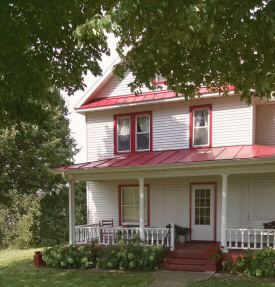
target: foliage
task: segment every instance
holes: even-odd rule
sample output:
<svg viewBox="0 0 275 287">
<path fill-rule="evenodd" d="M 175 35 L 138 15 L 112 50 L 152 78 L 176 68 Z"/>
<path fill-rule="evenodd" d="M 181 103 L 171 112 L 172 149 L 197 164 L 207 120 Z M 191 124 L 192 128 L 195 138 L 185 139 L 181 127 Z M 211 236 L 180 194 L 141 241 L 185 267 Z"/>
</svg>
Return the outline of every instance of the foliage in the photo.
<svg viewBox="0 0 275 287">
<path fill-rule="evenodd" d="M 84 87 L 83 75 L 90 71 L 96 76 L 102 74 L 99 64 L 102 54 L 109 54 L 106 42 L 106 37 L 102 35 L 93 35 L 89 46 L 83 51 L 77 46 L 77 42 L 72 35 L 78 24 L 86 21 L 88 15 L 102 15 L 103 11 L 112 7 L 113 0 L 96 1 L 90 0 L 68 0 L 64 1 L 56 0 L 41 1 L 33 0 L 26 1 L 8 0 L 0 0 L 0 21 L 6 25 L 1 25 L 0 32 L 0 128 L 16 118 L 25 121 L 35 120 L 36 114 L 30 112 L 34 100 L 49 102 L 52 96 L 47 92 L 48 87 L 64 88 L 71 94 L 75 91 Z"/>
<path fill-rule="evenodd" d="M 153 280 L 150 273 L 140 272 L 103 272 L 100 270 L 93 270 L 88 272 L 82 269 L 68 269 L 66 270 L 58 268 L 50 268 L 46 267 L 40 268 L 35 267 L 33 263 L 33 253 L 39 249 L 19 250 L 14 249 L 0 250 L 0 285 L 7 287 L 36 286 L 42 287 L 55 286 L 71 286 L 84 287 L 88 286 L 99 287 L 118 287 L 125 286 L 144 287 L 149 285 Z"/>
<path fill-rule="evenodd" d="M 126 244 L 124 240 L 120 240 L 118 246 L 108 245 L 110 246 L 96 246 L 93 242 L 84 246 L 78 247 L 74 245 L 66 247 L 62 246 L 58 246 L 50 248 L 46 248 L 43 252 L 43 259 L 47 265 L 54 267 L 73 268 L 93 268 L 93 267 L 105 269 L 115 269 L 119 268 L 121 270 L 144 270 L 146 271 L 158 269 L 162 260 L 163 247 L 161 245 L 150 247 L 143 246 L 139 237 L 135 235 L 132 241 Z"/>
<path fill-rule="evenodd" d="M 87 38 L 92 42 L 94 36 L 112 31 L 119 39 L 117 50 L 123 62 L 115 67 L 115 72 L 121 79 L 128 68 L 133 72 L 135 79 L 130 85 L 132 91 L 140 92 L 140 88 L 144 85 L 152 89 L 156 87 L 152 81 L 156 75 L 161 75 L 165 78 L 168 89 L 183 94 L 188 98 L 193 98 L 200 85 L 205 85 L 213 90 L 221 92 L 229 84 L 235 85 L 235 93 L 241 93 L 241 97 L 250 103 L 252 95 L 257 97 L 270 96 L 275 89 L 275 1 L 251 0 L 240 1 L 232 0 L 190 1 L 122 0 L 103 15 L 90 15 L 90 20 L 76 29 L 82 33 L 74 33 L 76 39 L 82 43 L 83 50 L 91 48 Z"/>
<path fill-rule="evenodd" d="M 266 277 L 271 277 L 275 276 L 275 250 L 271 246 L 267 247 L 264 247 L 261 249 L 254 251 L 248 249 L 243 251 L 242 254 L 235 259 L 235 263 L 229 264 L 228 267 L 231 273 L 237 273 L 235 272 L 246 274 L 249 276 Z"/>
<path fill-rule="evenodd" d="M 10 194 L 13 204 L 8 206 L 3 204 L 0 209 L 0 232 L 2 236 L 2 240 L 0 242 L 0 248 L 14 247 L 22 249 L 44 245 L 51 245 L 64 243 L 68 241 L 69 233 L 68 224 L 69 226 L 69 208 L 68 187 L 64 186 L 61 186 L 56 192 L 25 195 L 21 195 L 15 192 L 15 193 Z M 76 222 L 76 224 L 86 224 L 86 188 L 84 182 L 75 183 Z"/>
<path fill-rule="evenodd" d="M 38 191 L 49 192 L 55 188 L 55 186 L 65 182 L 60 176 L 55 176 L 48 172 L 48 168 L 70 164 L 73 155 L 77 152 L 74 141 L 70 135 L 69 122 L 66 118 L 68 112 L 64 105 L 64 101 L 57 90 L 49 88 L 48 92 L 51 96 L 51 102 L 44 102 L 32 101 L 32 108 L 29 113 L 35 111 L 36 121 L 31 122 L 20 121 L 16 122 L 12 121 L 5 127 L 0 130 L 0 188 L 2 196 L 0 194 L 0 204 L 8 193 L 17 191 L 20 194 L 26 194 L 37 193 Z"/>
<path fill-rule="evenodd" d="M 98 251 L 94 244 L 87 245 L 82 246 L 70 245 L 68 247 L 58 246 L 43 249 L 42 254 L 43 252 L 43 261 L 45 261 L 48 266 L 62 268 L 82 268 L 82 269 L 90 267 L 91 268 L 96 266 L 96 258 Z"/>
<path fill-rule="evenodd" d="M 177 225 L 175 225 L 175 229 L 177 234 L 180 235 L 187 235 L 190 229 L 188 227 L 184 227 Z"/>
<path fill-rule="evenodd" d="M 217 245 L 212 245 L 212 247 L 208 248 L 208 249 L 205 254 L 206 257 L 210 259 L 214 259 L 219 260 L 221 257 L 222 249 L 225 247 L 221 246 L 221 247 Z"/>
</svg>

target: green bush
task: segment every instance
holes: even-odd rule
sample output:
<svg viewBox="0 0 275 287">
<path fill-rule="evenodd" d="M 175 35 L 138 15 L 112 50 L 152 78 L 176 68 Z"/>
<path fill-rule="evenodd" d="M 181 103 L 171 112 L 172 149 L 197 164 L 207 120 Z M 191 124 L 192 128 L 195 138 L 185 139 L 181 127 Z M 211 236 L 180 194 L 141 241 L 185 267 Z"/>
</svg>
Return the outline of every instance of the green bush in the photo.
<svg viewBox="0 0 275 287">
<path fill-rule="evenodd" d="M 273 277 L 275 274 L 275 250 L 271 247 L 264 247 L 264 248 L 254 251 L 247 249 L 243 251 L 241 255 L 235 258 L 235 263 L 229 263 L 228 267 L 231 273 L 238 273 L 247 274 L 248 276 L 267 277 Z"/>
<path fill-rule="evenodd" d="M 71 245 L 67 247 L 61 246 L 56 246 L 48 248 L 43 249 L 42 253 L 43 255 L 43 259 L 47 265 L 51 267 L 62 268 L 91 268 L 96 266 L 96 261 L 95 261 L 97 254 L 98 250 L 94 244 L 90 244 L 81 246 Z"/>
<path fill-rule="evenodd" d="M 136 234 L 132 241 L 127 244 L 124 240 L 120 240 L 117 246 L 110 245 L 105 247 L 103 246 L 96 246 L 93 243 L 81 246 L 80 247 L 73 245 L 67 247 L 57 246 L 50 248 L 43 249 L 43 260 L 47 263 L 45 264 L 52 267 L 71 268 L 94 268 L 109 269 L 132 270 L 143 270 L 147 271 L 152 270 L 157 270 L 162 262 L 163 249 L 162 245 L 150 247 L 145 247 L 139 237 Z"/>
</svg>

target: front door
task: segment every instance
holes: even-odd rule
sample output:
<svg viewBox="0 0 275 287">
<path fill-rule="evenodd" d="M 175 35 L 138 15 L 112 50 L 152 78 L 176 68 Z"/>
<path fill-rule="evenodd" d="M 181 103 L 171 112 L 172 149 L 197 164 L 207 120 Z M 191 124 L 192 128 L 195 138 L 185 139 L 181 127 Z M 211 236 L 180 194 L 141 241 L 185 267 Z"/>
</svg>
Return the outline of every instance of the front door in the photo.
<svg viewBox="0 0 275 287">
<path fill-rule="evenodd" d="M 211 184 L 197 184 L 192 185 L 191 194 L 191 236 L 192 240 L 197 240 L 214 241 L 214 229 L 215 221 L 214 223 L 215 193 L 215 185 Z"/>
</svg>

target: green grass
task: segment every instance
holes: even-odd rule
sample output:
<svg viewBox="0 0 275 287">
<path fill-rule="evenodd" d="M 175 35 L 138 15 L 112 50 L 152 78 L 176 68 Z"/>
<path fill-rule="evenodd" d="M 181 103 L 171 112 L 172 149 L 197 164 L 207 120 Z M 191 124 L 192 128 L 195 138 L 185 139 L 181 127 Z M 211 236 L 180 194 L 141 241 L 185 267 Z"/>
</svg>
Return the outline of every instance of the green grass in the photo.
<svg viewBox="0 0 275 287">
<path fill-rule="evenodd" d="M 27 250 L 6 250 L 0 251 L 0 287 L 34 287 L 69 286 L 84 287 L 88 286 L 97 287 L 106 287 L 127 286 L 144 287 L 151 283 L 153 280 L 149 272 L 129 272 L 86 270 L 73 270 L 57 269 L 45 267 L 39 268 L 33 266 L 33 253 L 38 249 L 31 249 Z"/>
<path fill-rule="evenodd" d="M 273 279 L 274 282 L 270 282 L 270 279 L 266 279 L 262 278 L 261 279 L 255 278 L 257 279 L 251 278 L 248 279 L 244 277 L 235 277 L 231 276 L 233 277 L 232 279 L 229 277 L 225 279 L 215 278 L 211 278 L 210 280 L 202 282 L 194 283 L 189 284 L 188 287 L 275 287 L 275 282 Z"/>
</svg>

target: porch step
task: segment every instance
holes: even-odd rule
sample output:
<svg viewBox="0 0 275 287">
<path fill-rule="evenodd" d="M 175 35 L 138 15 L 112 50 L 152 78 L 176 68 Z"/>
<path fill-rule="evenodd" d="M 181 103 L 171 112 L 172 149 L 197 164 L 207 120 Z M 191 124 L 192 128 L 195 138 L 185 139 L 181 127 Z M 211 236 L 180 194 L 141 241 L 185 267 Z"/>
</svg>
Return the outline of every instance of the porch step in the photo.
<svg viewBox="0 0 275 287">
<path fill-rule="evenodd" d="M 164 261 L 165 264 L 180 265 L 192 265 L 203 266 L 207 265 L 208 261 L 207 259 L 185 259 L 169 258 L 165 258 Z"/>
<path fill-rule="evenodd" d="M 216 266 L 211 266 L 203 265 L 205 266 L 198 265 L 194 265 L 170 264 L 165 263 L 165 267 L 164 265 L 165 270 L 175 270 L 184 271 L 201 272 L 211 271 L 215 272 L 217 268 Z"/>
<path fill-rule="evenodd" d="M 173 251 L 169 251 L 167 252 L 165 257 L 168 258 L 188 259 L 205 259 L 205 252 L 188 252 L 184 250 L 177 250 Z"/>
<path fill-rule="evenodd" d="M 169 251 L 165 254 L 164 265 L 164 269 L 169 270 L 191 271 L 196 272 L 202 272 L 211 271 L 215 272 L 217 270 L 217 266 L 209 265 L 212 263 L 205 257 L 205 253 L 211 245 L 207 244 L 196 244 L 189 243 L 182 245 L 178 245 L 174 251 Z"/>
</svg>

